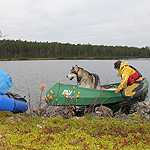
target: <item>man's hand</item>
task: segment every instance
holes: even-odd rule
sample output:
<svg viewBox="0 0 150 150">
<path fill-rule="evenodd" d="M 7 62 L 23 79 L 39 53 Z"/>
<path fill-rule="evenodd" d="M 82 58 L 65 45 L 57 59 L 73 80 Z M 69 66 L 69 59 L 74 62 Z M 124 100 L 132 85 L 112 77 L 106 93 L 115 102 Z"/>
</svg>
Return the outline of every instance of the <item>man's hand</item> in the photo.
<svg viewBox="0 0 150 150">
<path fill-rule="evenodd" d="M 119 91 L 117 90 L 115 90 L 115 94 L 118 94 Z"/>
</svg>

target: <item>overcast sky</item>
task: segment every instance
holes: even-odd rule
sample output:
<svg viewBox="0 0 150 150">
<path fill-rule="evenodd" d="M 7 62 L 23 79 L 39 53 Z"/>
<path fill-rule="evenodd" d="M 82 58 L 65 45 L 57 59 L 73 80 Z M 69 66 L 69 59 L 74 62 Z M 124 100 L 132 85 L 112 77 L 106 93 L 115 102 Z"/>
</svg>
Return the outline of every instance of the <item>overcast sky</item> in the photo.
<svg viewBox="0 0 150 150">
<path fill-rule="evenodd" d="M 48 42 L 56 42 L 76 44 L 88 44 L 97 45 L 128 46 L 141 47 L 150 46 L 150 0 L 0 0 L 0 29 L 3 34 L 8 36 L 4 37 L 7 39 L 20 40 Z"/>
</svg>

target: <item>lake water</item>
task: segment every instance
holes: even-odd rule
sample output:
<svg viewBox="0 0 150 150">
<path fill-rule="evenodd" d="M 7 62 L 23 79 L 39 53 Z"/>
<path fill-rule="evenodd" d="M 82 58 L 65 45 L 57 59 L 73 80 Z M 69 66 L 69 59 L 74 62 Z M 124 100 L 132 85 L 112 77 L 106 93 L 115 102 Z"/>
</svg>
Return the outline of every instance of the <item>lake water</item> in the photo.
<svg viewBox="0 0 150 150">
<path fill-rule="evenodd" d="M 9 73 L 9 74 L 12 78 L 13 82 L 13 86 L 10 90 L 10 92 L 17 93 L 23 96 L 26 96 L 27 101 L 28 99 L 28 88 L 30 87 L 31 102 L 33 105 L 36 104 L 36 98 L 38 98 L 39 100 L 40 94 L 40 85 L 42 82 L 46 83 L 46 88 L 48 89 L 53 85 L 60 80 L 61 83 L 76 85 L 76 82 L 73 80 L 71 81 L 66 78 L 66 75 L 70 73 L 69 72 L 72 67 L 73 66 L 77 65 L 92 73 L 96 73 L 100 76 L 100 80 L 101 84 L 105 84 L 119 82 L 122 80 L 117 76 L 118 71 L 114 70 L 113 65 L 116 60 L 39 60 L 37 61 L 0 61 L 0 70 L 4 70 Z M 149 82 L 150 80 L 150 59 L 132 59 L 128 60 L 121 60 L 124 62 L 128 61 L 128 63 L 136 68 L 142 73 L 143 77 L 147 78 Z M 148 94 L 150 98 L 150 89 Z"/>
</svg>

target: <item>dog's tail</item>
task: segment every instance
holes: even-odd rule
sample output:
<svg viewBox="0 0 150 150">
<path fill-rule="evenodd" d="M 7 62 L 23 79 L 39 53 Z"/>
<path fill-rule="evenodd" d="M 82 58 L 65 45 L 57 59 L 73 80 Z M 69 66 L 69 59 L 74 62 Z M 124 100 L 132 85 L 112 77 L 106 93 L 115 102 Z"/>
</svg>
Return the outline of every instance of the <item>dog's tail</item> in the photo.
<svg viewBox="0 0 150 150">
<path fill-rule="evenodd" d="M 99 90 L 100 88 L 100 79 L 98 75 L 96 74 L 92 74 L 93 76 L 94 89 L 96 89 L 98 87 Z"/>
</svg>

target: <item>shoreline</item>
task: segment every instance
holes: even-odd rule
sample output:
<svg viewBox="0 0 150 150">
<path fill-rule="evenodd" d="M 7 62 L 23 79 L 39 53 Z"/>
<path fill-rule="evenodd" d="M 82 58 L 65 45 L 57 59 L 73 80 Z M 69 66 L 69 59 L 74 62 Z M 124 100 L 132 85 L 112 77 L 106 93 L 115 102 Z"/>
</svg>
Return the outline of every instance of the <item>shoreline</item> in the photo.
<svg viewBox="0 0 150 150">
<path fill-rule="evenodd" d="M 59 57 L 57 58 L 14 58 L 0 59 L 0 61 L 16 61 L 31 60 L 110 60 L 125 59 L 150 59 L 150 57 L 84 57 L 86 58 L 82 57 Z"/>
</svg>

